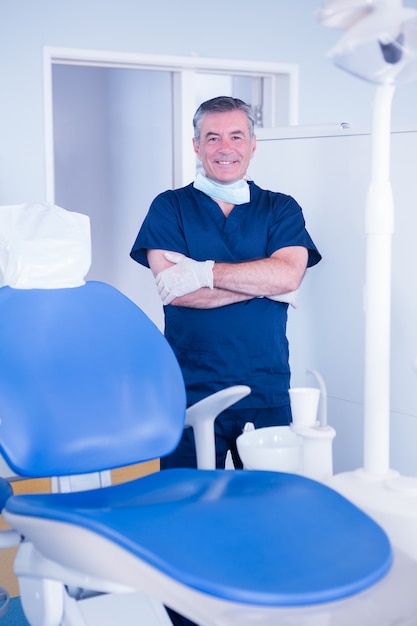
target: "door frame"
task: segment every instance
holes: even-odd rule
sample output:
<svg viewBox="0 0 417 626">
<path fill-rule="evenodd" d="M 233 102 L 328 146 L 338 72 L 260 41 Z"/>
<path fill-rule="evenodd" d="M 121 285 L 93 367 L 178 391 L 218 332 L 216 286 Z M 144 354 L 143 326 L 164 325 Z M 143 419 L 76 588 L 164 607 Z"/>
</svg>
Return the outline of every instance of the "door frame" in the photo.
<svg viewBox="0 0 417 626">
<path fill-rule="evenodd" d="M 264 126 L 270 128 L 298 124 L 298 88 L 299 70 L 296 64 L 223 59 L 193 56 L 185 57 L 180 56 L 156 55 L 64 48 L 44 47 L 44 117 L 46 173 L 46 197 L 48 202 L 55 203 L 54 156 L 53 115 L 53 88 L 52 69 L 54 64 L 61 64 L 97 67 L 139 69 L 169 71 L 173 73 L 174 140 L 173 181 L 175 187 L 181 186 L 194 177 L 195 169 L 195 159 L 189 148 L 192 138 L 192 127 L 190 123 L 195 111 L 195 102 L 190 95 L 195 89 L 195 76 L 197 72 L 221 73 L 259 77 L 264 78 Z"/>
</svg>

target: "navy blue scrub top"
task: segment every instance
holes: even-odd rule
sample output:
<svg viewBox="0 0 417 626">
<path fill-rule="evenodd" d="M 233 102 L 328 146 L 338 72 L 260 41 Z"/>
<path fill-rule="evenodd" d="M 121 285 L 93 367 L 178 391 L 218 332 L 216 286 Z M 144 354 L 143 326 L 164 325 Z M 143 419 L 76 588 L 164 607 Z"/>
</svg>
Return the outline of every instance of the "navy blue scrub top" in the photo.
<svg viewBox="0 0 417 626">
<path fill-rule="evenodd" d="M 264 298 L 255 299 L 211 309 L 195 309 L 169 305 L 165 307 L 165 335 L 172 347 L 181 366 L 187 390 L 188 403 L 192 404 L 204 397 L 229 385 L 246 384 L 252 388 L 252 393 L 238 403 L 241 408 L 266 408 L 287 404 L 290 379 L 288 344 L 286 336 L 287 305 Z M 282 247 L 301 246 L 308 248 L 308 267 L 314 266 L 322 258 L 306 229 L 301 207 L 291 196 L 262 189 L 250 181 L 250 202 L 235 206 L 227 219 L 216 202 L 191 184 L 181 189 L 166 191 L 155 198 L 143 223 L 131 252 L 131 257 L 148 268 L 147 249 L 160 249 L 178 252 L 199 261 L 240 262 L 269 257 Z"/>
</svg>

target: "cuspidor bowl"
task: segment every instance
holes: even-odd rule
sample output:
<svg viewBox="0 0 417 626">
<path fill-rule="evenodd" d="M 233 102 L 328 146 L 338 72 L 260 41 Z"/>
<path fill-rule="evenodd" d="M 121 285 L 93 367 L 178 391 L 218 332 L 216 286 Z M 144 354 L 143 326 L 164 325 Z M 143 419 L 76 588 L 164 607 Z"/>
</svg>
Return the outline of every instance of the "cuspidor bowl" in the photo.
<svg viewBox="0 0 417 626">
<path fill-rule="evenodd" d="M 237 448 L 241 459 L 245 469 L 258 470 L 266 470 L 279 471 L 291 473 L 302 473 L 302 462 L 303 440 L 300 436 L 293 432 L 289 426 L 277 426 L 247 430 L 237 438 Z"/>
</svg>

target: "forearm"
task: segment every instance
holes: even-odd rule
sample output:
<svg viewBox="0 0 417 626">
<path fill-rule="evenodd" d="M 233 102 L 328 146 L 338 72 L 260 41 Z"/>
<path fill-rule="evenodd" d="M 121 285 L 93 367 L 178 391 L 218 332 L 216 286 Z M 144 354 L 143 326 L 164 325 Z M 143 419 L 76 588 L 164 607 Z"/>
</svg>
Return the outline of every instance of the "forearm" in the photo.
<svg viewBox="0 0 417 626">
<path fill-rule="evenodd" d="M 301 282 L 304 272 L 303 267 L 297 267 L 277 258 L 272 257 L 253 261 L 238 263 L 215 263 L 213 270 L 213 285 L 218 288 L 254 297 L 280 294 L 296 290 Z"/>
<path fill-rule="evenodd" d="M 264 296 L 276 296 L 293 292 L 297 289 L 302 279 L 305 269 L 303 261 L 298 265 L 290 264 L 281 259 L 271 257 L 254 261 L 235 263 L 215 263 L 213 267 L 213 289 L 201 288 L 172 300 L 171 304 L 175 306 L 181 306 L 193 308 L 215 308 Z"/>
<path fill-rule="evenodd" d="M 175 298 L 171 303 L 172 305 L 198 309 L 199 308 L 203 309 L 216 308 L 228 305 L 253 299 L 254 296 L 223 289 L 215 288 L 212 289 L 202 288 L 185 295 Z"/>
<path fill-rule="evenodd" d="M 278 250 L 270 257 L 246 262 L 228 263 L 209 261 L 196 261 L 181 254 L 160 250 L 148 250 L 148 260 L 155 277 L 159 293 L 164 304 L 196 308 L 213 308 L 244 301 L 261 296 L 269 297 L 297 305 L 289 299 L 280 300 L 280 295 L 294 292 L 298 287 L 303 277 L 307 263 L 308 253 L 305 248 L 294 246 Z"/>
</svg>

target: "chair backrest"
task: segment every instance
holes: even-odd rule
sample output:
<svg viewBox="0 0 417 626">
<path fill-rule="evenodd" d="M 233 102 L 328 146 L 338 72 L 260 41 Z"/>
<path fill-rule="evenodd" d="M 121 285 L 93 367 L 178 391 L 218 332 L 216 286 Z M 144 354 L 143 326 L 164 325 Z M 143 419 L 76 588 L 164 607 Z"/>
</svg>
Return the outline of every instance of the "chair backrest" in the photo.
<svg viewBox="0 0 417 626">
<path fill-rule="evenodd" d="M 186 405 L 183 378 L 174 354 L 163 335 L 139 308 L 116 289 L 106 284 L 93 281 L 77 288 L 20 290 L 4 287 L 0 288 L 0 450 L 13 471 L 22 476 L 60 476 L 109 469 L 164 456 L 176 447 L 183 428 Z"/>
</svg>

